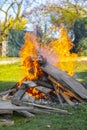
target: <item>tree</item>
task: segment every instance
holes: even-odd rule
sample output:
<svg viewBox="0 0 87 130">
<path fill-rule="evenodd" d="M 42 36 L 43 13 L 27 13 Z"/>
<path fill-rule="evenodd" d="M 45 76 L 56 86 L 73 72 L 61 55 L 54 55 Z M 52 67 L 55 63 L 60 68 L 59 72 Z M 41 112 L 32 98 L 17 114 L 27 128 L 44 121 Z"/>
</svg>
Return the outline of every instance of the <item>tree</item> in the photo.
<svg viewBox="0 0 87 130">
<path fill-rule="evenodd" d="M 1 39 L 0 40 L 1 40 L 5 39 L 8 33 L 9 29 L 13 29 L 11 28 L 15 29 L 19 29 L 17 30 L 22 29 L 24 29 L 27 22 L 27 21 L 22 14 L 22 10 L 23 12 L 22 8 L 24 3 L 24 0 L 10 0 L 6 1 L 8 0 L 3 0 L 0 4 L 0 13 L 2 13 L 4 17 L 4 21 L 1 21 L 0 23 L 0 27 Z"/>
<path fill-rule="evenodd" d="M 83 38 L 87 37 L 87 17 L 82 17 L 84 18 L 80 18 L 75 21 L 74 26 L 75 40 L 74 42 L 77 43 Z"/>
<path fill-rule="evenodd" d="M 74 27 L 75 37 L 74 43 L 76 44 L 76 50 L 79 54 L 83 55 L 81 54 L 86 55 L 87 55 L 87 17 L 82 17 L 84 18 L 81 18 L 75 21 Z"/>
<path fill-rule="evenodd" d="M 47 3 L 43 4 L 38 4 L 38 6 L 33 7 L 31 10 L 27 11 L 25 9 L 24 13 L 25 17 L 27 17 L 29 20 L 29 22 L 33 23 L 34 26 L 38 25 L 38 26 L 43 29 L 42 30 L 44 38 L 46 38 L 45 42 L 47 40 L 48 36 L 52 36 L 53 35 L 52 32 L 56 32 L 58 31 L 58 27 L 62 25 L 62 24 L 69 30 L 67 31 L 72 30 L 73 30 L 75 20 L 82 16 L 86 15 L 87 11 L 86 9 L 86 5 L 87 3 L 83 1 L 86 1 L 84 0 L 77 0 L 79 1 L 75 0 L 71 1 L 72 0 L 61 0 L 56 2 L 56 3 L 52 1 L 52 4 L 50 1 L 46 0 Z"/>
</svg>

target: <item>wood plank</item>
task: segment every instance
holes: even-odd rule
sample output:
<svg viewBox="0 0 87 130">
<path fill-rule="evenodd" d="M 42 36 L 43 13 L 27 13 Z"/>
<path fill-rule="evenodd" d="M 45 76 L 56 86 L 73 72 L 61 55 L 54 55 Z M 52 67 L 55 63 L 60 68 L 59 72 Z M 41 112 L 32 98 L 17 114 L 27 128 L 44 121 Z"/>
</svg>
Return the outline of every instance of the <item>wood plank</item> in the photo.
<svg viewBox="0 0 87 130">
<path fill-rule="evenodd" d="M 63 108 L 63 103 L 61 97 L 58 92 L 58 88 L 53 82 L 53 86 L 57 96 L 60 103 Z"/>
<path fill-rule="evenodd" d="M 69 96 L 65 95 L 61 90 L 60 93 L 67 103 L 71 106 L 75 106 L 75 105 L 69 98 Z"/>
<path fill-rule="evenodd" d="M 41 86 L 37 86 L 39 87 L 34 87 L 41 92 L 44 92 L 42 93 L 47 94 L 51 92 L 52 90 L 52 89 Z"/>
<path fill-rule="evenodd" d="M 28 89 L 30 88 L 28 87 L 35 87 L 37 85 L 32 81 L 27 81 L 23 82 L 21 86 L 20 86 L 18 90 L 13 96 L 13 98 L 20 100 Z"/>
<path fill-rule="evenodd" d="M 34 104 L 36 103 L 23 102 L 26 106 L 26 103 L 28 105 L 35 106 L 33 107 L 39 108 L 43 110 L 43 109 L 47 111 L 51 111 L 49 110 L 53 111 L 51 110 L 58 112 L 56 113 L 67 114 L 72 114 L 66 110 L 61 109 L 48 106 L 44 105 Z"/>
<path fill-rule="evenodd" d="M 42 70 L 46 73 L 50 75 L 55 79 L 62 85 L 69 90 L 79 95 L 81 98 L 86 99 L 87 99 L 87 89 L 85 89 L 83 85 L 75 79 L 67 74 L 67 73 L 55 67 L 47 62 L 44 66 L 41 66 Z"/>
<path fill-rule="evenodd" d="M 53 86 L 49 83 L 45 81 L 39 80 L 37 82 L 38 87 L 39 86 L 43 86 L 47 88 L 53 89 Z"/>
<path fill-rule="evenodd" d="M 0 111 L 5 110 L 14 110 L 12 111 L 21 110 L 31 110 L 32 108 L 32 106 L 28 107 L 30 106 L 17 106 L 13 104 L 9 101 L 0 101 Z"/>
<path fill-rule="evenodd" d="M 85 101 L 75 93 L 69 90 L 66 89 L 68 88 L 66 88 L 61 85 L 60 84 L 60 89 L 61 87 L 63 91 L 67 91 L 71 94 L 69 95 L 73 95 L 71 96 L 73 97 L 77 100 L 82 103 L 83 102 Z M 55 79 L 50 76 L 48 76 L 49 81 L 50 80 L 57 85 L 58 83 L 59 85 L 59 82 L 55 80 Z"/>
<path fill-rule="evenodd" d="M 16 113 L 17 112 L 25 117 L 30 118 L 35 116 L 35 115 L 27 111 L 18 111 L 17 109 Z"/>
<path fill-rule="evenodd" d="M 13 114 L 13 111 L 11 110 L 0 110 L 0 114 Z"/>
<path fill-rule="evenodd" d="M 1 125 L 4 126 L 10 126 L 14 125 L 14 121 L 6 119 L 0 119 L 0 127 Z"/>
</svg>

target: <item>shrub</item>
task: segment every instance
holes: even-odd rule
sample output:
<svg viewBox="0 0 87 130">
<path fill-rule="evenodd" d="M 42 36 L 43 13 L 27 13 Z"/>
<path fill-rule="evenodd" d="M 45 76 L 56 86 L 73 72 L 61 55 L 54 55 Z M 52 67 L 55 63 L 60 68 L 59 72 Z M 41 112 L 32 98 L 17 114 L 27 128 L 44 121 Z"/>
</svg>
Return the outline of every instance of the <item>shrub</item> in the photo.
<svg viewBox="0 0 87 130">
<path fill-rule="evenodd" d="M 78 45 L 77 50 L 79 55 L 82 56 L 87 56 L 87 38 L 82 38 L 78 43 Z"/>
</svg>

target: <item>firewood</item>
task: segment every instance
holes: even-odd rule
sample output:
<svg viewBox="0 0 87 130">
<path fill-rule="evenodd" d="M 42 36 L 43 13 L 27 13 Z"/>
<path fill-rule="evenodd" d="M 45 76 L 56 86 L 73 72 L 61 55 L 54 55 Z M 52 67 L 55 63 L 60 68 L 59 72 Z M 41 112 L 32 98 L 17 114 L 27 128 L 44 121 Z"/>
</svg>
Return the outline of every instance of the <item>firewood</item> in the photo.
<svg viewBox="0 0 87 130">
<path fill-rule="evenodd" d="M 70 113 L 66 110 L 64 110 L 56 108 L 43 105 L 39 105 L 34 103 L 24 102 L 23 102 L 26 106 L 26 104 L 29 105 L 40 108 L 48 110 L 52 110 L 58 112 L 56 113 L 67 114 L 72 114 Z"/>
<path fill-rule="evenodd" d="M 19 100 L 20 100 L 28 89 L 30 87 L 35 87 L 37 85 L 32 81 L 26 81 L 24 82 L 23 82 L 21 86 L 20 86 L 18 90 L 13 96 L 13 98 L 15 98 Z"/>
<path fill-rule="evenodd" d="M 35 116 L 35 115 L 27 111 L 21 111 L 17 110 L 16 112 L 17 112 L 25 117 L 26 117 L 30 118 Z"/>
<path fill-rule="evenodd" d="M 44 93 L 45 94 L 47 94 L 52 91 L 52 89 L 43 87 L 44 86 L 42 86 L 35 87 L 36 89 Z"/>
<path fill-rule="evenodd" d="M 73 92 L 72 92 L 66 88 L 61 85 L 60 86 L 63 90 L 64 91 L 68 91 L 70 94 L 71 95 L 80 102 L 81 102 L 81 103 L 85 101 L 75 93 Z M 57 85 L 58 85 L 59 82 L 55 80 L 55 79 L 50 76 L 48 76 L 49 81 L 50 80 Z"/>
<path fill-rule="evenodd" d="M 4 126 L 9 126 L 14 125 L 14 121 L 6 119 L 0 119 L 0 127 L 1 125 Z"/>
<path fill-rule="evenodd" d="M 0 101 L 0 111 L 2 111 L 2 112 L 6 110 L 13 110 L 11 111 L 20 110 L 28 110 L 32 109 L 32 106 L 28 107 L 30 106 L 17 106 L 13 104 L 9 101 Z"/>
<path fill-rule="evenodd" d="M 55 79 L 63 86 L 69 90 L 79 95 L 81 98 L 86 99 L 87 99 L 87 89 L 85 89 L 83 85 L 78 81 L 74 79 L 74 78 L 70 76 L 65 72 L 55 67 L 47 62 L 44 66 L 41 66 L 41 69 L 46 73 L 53 77 Z"/>
<path fill-rule="evenodd" d="M 63 105 L 63 103 L 61 98 L 58 92 L 58 88 L 56 87 L 54 83 L 53 82 L 53 86 L 57 96 L 62 107 Z"/>
<path fill-rule="evenodd" d="M 46 110 L 44 110 L 40 108 L 35 108 L 29 111 L 32 113 L 37 114 L 50 114 L 50 112 L 45 109 Z"/>
<path fill-rule="evenodd" d="M 11 110 L 0 110 L 0 114 L 13 114 L 13 111 Z"/>
<path fill-rule="evenodd" d="M 74 106 L 75 105 L 69 98 L 69 96 L 65 95 L 60 89 L 60 93 L 65 100 L 70 106 Z"/>
<path fill-rule="evenodd" d="M 51 84 L 41 80 L 38 80 L 37 82 L 38 86 L 43 86 L 47 88 L 53 89 L 53 86 Z"/>
</svg>

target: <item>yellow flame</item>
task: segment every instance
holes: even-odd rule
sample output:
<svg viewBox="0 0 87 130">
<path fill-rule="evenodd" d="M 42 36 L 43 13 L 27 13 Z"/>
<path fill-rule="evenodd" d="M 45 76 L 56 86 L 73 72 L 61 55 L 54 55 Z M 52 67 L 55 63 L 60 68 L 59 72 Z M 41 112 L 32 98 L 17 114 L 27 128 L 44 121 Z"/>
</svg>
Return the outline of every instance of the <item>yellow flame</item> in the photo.
<svg viewBox="0 0 87 130">
<path fill-rule="evenodd" d="M 70 49 L 73 47 L 73 43 L 72 43 L 70 38 L 68 37 L 67 32 L 64 27 L 61 27 L 60 32 L 60 36 L 57 40 L 52 43 L 51 42 L 51 46 L 57 54 L 59 59 L 58 60 L 56 64 L 55 65 L 64 71 L 67 71 L 68 74 L 72 76 L 74 74 L 75 68 L 77 64 L 76 65 L 77 58 L 77 54 L 73 53 L 70 53 Z"/>
</svg>

